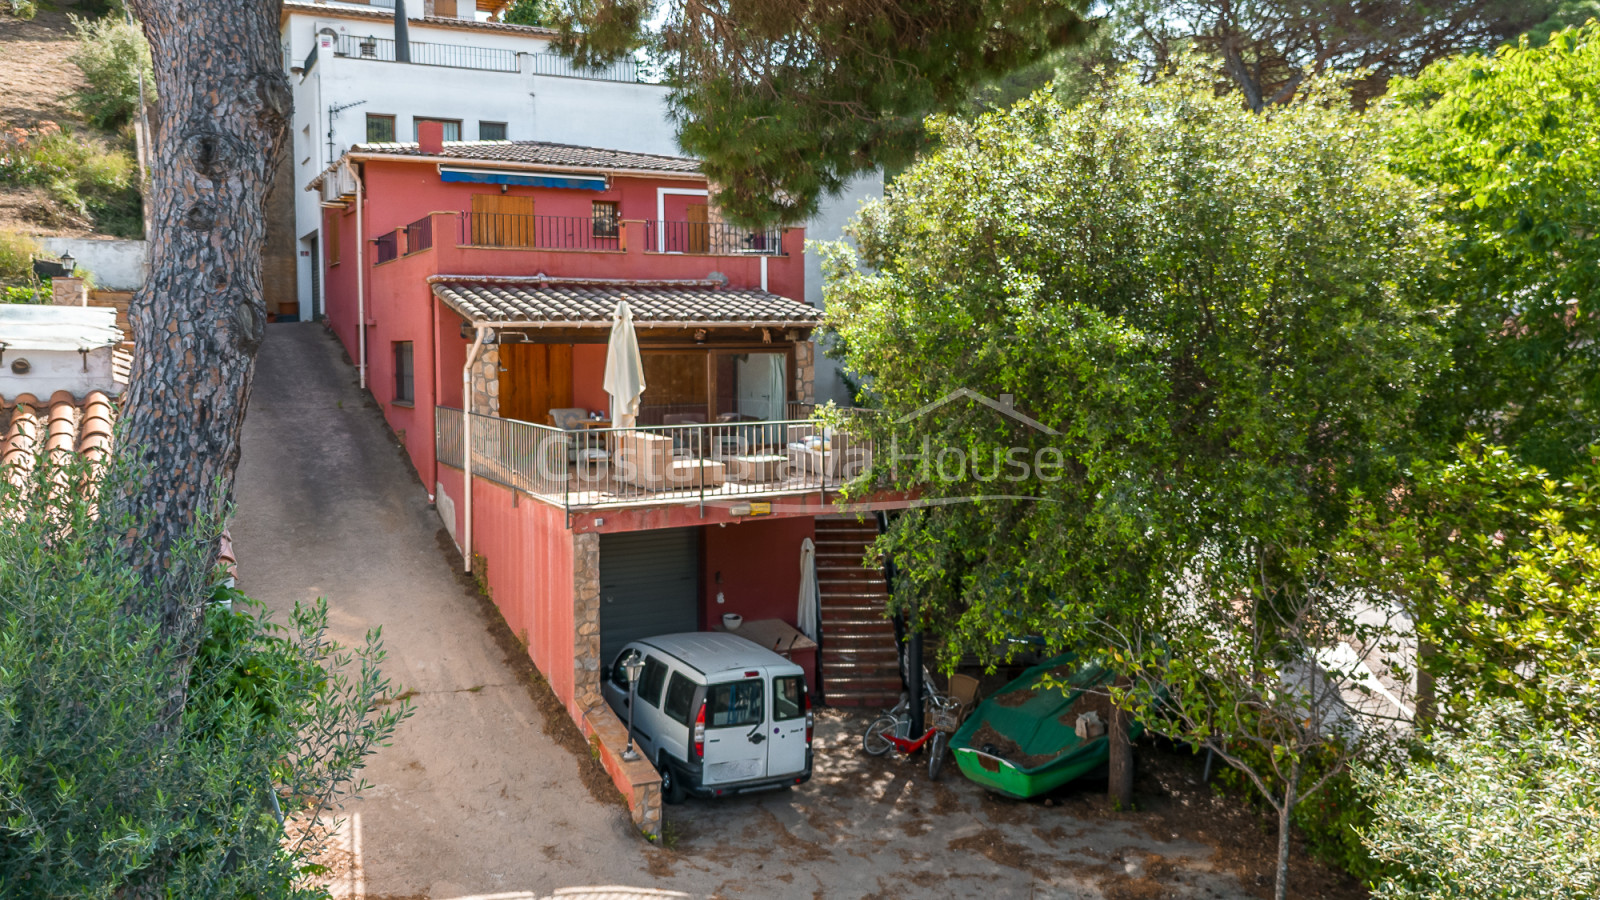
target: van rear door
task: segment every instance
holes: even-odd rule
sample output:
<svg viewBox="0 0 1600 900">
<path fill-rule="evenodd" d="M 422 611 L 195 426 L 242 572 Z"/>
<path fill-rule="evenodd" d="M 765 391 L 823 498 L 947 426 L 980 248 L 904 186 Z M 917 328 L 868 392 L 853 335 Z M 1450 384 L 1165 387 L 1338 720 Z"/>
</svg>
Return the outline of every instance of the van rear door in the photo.
<svg viewBox="0 0 1600 900">
<path fill-rule="evenodd" d="M 705 702 L 705 720 L 706 728 L 703 785 L 712 786 L 766 777 L 770 731 L 766 680 L 761 671 L 752 671 L 739 680 L 708 685 Z"/>
<path fill-rule="evenodd" d="M 806 690 L 803 674 L 781 674 L 772 678 L 771 723 L 768 730 L 771 739 L 768 743 L 768 775 L 775 777 L 804 772 L 806 762 Z"/>
</svg>

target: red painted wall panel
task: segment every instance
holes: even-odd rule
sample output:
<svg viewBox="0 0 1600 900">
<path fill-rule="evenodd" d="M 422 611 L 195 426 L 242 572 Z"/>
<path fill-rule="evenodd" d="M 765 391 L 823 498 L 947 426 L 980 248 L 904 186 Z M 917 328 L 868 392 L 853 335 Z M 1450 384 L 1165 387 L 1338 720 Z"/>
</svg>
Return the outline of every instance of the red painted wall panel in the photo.
<svg viewBox="0 0 1600 900">
<path fill-rule="evenodd" d="M 754 520 L 723 526 L 707 526 L 703 532 L 703 574 L 702 629 L 711 629 L 724 613 L 738 613 L 747 620 L 777 618 L 791 625 L 797 625 L 801 542 L 815 535 L 815 519 L 809 518 Z M 809 684 L 815 685 L 815 654 L 802 654 L 796 660 L 805 669 Z M 715 602 L 719 592 L 724 596 L 724 604 Z"/>
</svg>

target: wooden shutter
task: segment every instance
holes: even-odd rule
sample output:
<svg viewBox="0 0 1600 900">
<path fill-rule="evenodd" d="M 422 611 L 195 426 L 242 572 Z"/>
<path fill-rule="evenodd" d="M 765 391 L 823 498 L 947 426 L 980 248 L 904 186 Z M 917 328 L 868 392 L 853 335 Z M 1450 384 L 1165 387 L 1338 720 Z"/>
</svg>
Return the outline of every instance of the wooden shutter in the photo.
<svg viewBox="0 0 1600 900">
<path fill-rule="evenodd" d="M 457 18 L 457 0 L 434 0 L 434 8 L 433 15 L 438 17 Z"/>
<path fill-rule="evenodd" d="M 687 253 L 708 253 L 710 246 L 710 230 L 707 204 L 691 204 L 687 206 L 688 236 L 688 244 Z"/>
<path fill-rule="evenodd" d="M 532 344 L 508 343 L 500 346 L 501 363 L 507 371 L 500 373 L 500 416 L 544 425 L 550 409 L 572 407 L 572 346 L 563 344 Z"/>
<path fill-rule="evenodd" d="M 471 243 L 478 246 L 531 248 L 537 246 L 533 198 L 498 194 L 472 194 L 472 212 Z"/>
<path fill-rule="evenodd" d="M 342 242 L 340 238 L 340 223 L 341 211 L 332 209 L 327 216 L 328 227 L 326 236 L 327 244 L 328 265 L 334 265 L 340 262 L 341 256 Z"/>
</svg>

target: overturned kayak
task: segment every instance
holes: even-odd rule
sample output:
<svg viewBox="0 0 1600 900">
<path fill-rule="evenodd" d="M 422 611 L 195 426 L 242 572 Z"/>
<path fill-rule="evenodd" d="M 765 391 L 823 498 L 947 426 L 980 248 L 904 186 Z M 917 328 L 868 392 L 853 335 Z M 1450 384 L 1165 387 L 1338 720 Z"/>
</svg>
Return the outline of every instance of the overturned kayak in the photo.
<svg viewBox="0 0 1600 900">
<path fill-rule="evenodd" d="M 1027 670 L 977 706 L 951 739 L 951 748 L 963 775 L 986 788 L 1009 797 L 1027 799 L 1049 791 L 1095 769 L 1109 758 L 1109 744 L 1104 727 L 1086 737 L 1079 737 L 1078 719 L 1091 712 L 1104 725 L 1111 721 L 1108 696 L 1091 690 L 1111 684 L 1115 674 L 1101 665 L 1079 663 L 1075 654 L 1067 653 L 1050 659 Z M 1137 737 L 1143 728 L 1136 723 L 1130 729 L 1130 738 Z M 1047 675 L 1061 683 L 1053 688 L 1045 686 Z"/>
</svg>

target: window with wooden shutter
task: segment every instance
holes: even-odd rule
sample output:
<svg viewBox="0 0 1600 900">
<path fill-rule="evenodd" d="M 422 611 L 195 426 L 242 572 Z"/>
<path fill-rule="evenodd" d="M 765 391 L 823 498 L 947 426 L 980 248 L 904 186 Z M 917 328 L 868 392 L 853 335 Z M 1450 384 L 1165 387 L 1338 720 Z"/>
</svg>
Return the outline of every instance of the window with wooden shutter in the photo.
<svg viewBox="0 0 1600 900">
<path fill-rule="evenodd" d="M 340 263 L 342 242 L 340 235 L 340 220 L 342 213 L 338 210 L 331 210 L 327 216 L 327 225 L 325 238 L 327 247 L 328 265 L 336 265 Z"/>
<path fill-rule="evenodd" d="M 471 236 L 473 245 L 495 247 L 531 248 L 536 247 L 536 234 L 533 198 L 499 194 L 473 194 L 471 204 Z"/>
</svg>

